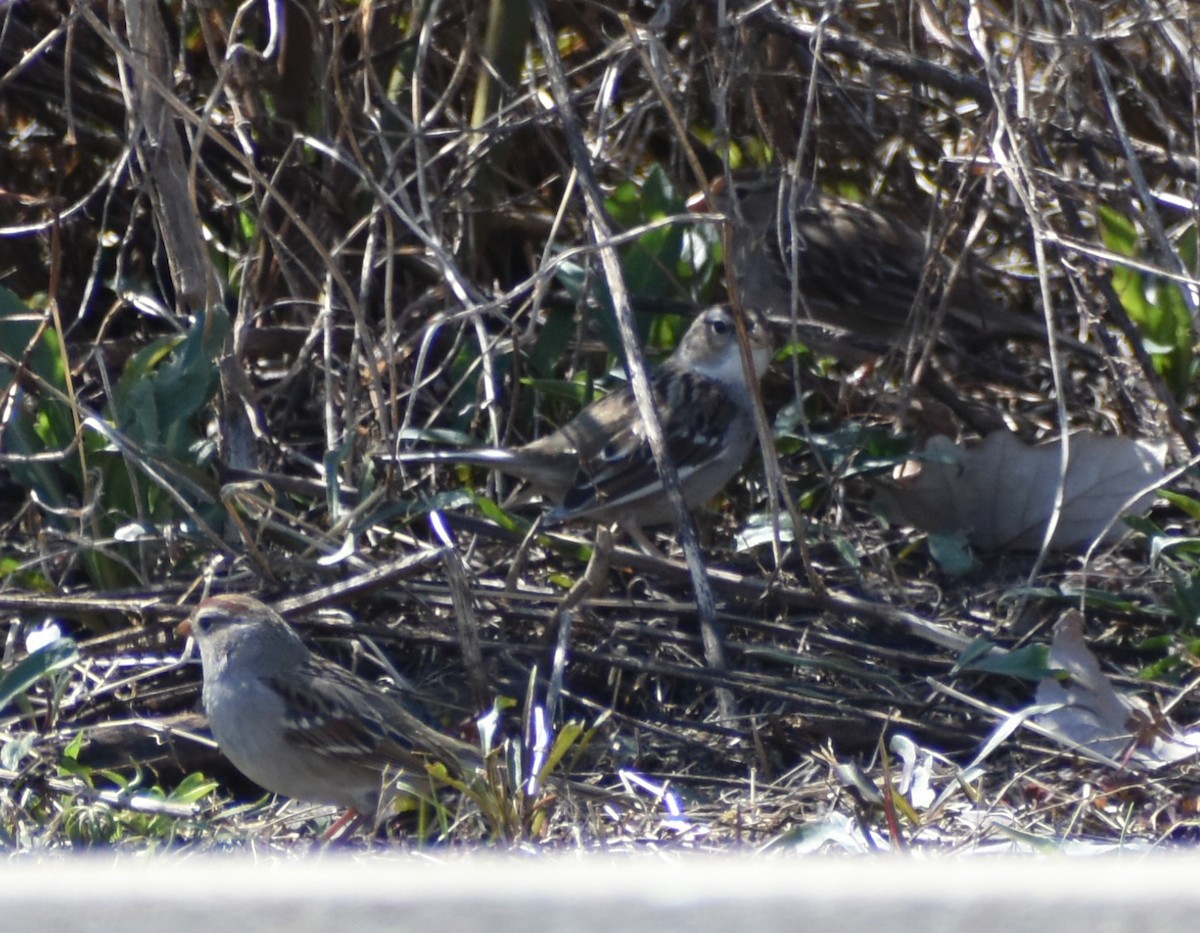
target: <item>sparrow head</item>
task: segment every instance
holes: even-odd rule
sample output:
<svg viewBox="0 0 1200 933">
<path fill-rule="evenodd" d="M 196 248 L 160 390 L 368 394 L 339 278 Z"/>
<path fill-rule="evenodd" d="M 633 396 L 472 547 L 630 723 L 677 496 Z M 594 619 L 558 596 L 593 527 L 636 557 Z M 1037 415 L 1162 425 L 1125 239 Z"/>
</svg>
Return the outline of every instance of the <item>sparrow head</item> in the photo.
<svg viewBox="0 0 1200 933">
<path fill-rule="evenodd" d="M 199 604 L 190 617 L 178 625 L 175 633 L 194 638 L 200 650 L 202 662 L 206 666 L 234 651 L 300 655 L 308 653 L 300 638 L 275 610 L 253 597 L 241 594 L 226 594 L 209 598 Z"/>
<path fill-rule="evenodd" d="M 685 367 L 723 384 L 736 386 L 748 383 L 744 370 L 733 312 L 723 305 L 705 309 L 690 325 L 675 353 L 676 360 Z M 754 370 L 754 380 L 760 379 L 769 365 L 772 353 L 772 343 L 765 320 L 757 310 L 745 309 L 746 324 Z"/>
</svg>

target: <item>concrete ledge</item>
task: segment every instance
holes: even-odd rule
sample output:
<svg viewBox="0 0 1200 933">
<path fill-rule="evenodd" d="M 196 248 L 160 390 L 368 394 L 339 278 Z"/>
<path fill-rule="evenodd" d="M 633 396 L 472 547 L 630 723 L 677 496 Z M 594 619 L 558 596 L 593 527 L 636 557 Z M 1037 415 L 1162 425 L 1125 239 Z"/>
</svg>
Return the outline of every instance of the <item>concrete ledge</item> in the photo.
<svg viewBox="0 0 1200 933">
<path fill-rule="evenodd" d="M 613 933 L 738 930 L 887 931 L 891 933 L 952 933 L 1048 929 L 1061 933 L 1115 930 L 1193 931 L 1200 922 L 1200 857 L 1172 855 L 1090 857 L 937 859 L 884 857 L 860 858 L 552 855 L 462 855 L 437 853 L 418 855 L 319 855 L 295 859 L 167 855 L 150 857 L 11 859 L 0 874 L 0 917 L 5 931 L 87 930 L 128 933 L 215 933 L 406 930 L 504 933 L 598 931 Z"/>
</svg>

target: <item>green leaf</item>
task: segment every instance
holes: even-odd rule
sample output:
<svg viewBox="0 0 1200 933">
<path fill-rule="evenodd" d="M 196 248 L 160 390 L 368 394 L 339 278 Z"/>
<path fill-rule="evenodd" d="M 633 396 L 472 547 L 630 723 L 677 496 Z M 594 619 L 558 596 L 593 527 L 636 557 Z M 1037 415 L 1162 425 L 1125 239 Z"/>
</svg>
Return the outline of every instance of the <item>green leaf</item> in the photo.
<svg viewBox="0 0 1200 933">
<path fill-rule="evenodd" d="M 1172 504 L 1194 520 L 1200 521 L 1200 501 L 1190 496 L 1169 490 L 1159 490 L 1159 496 Z"/>
<path fill-rule="evenodd" d="M 227 315 L 219 306 L 213 312 L 211 329 L 206 334 L 204 314 L 199 314 L 185 335 L 157 339 L 130 358 L 118 382 L 116 394 L 116 424 L 140 444 L 165 448 L 182 455 L 193 438 L 176 430 L 213 398 L 219 385 L 219 374 L 215 360 L 220 351 L 228 325 Z"/>
<path fill-rule="evenodd" d="M 642 215 L 649 221 L 682 212 L 686 207 L 682 198 L 677 195 L 666 173 L 660 164 L 653 164 L 641 189 L 642 197 Z"/>
<path fill-rule="evenodd" d="M 484 496 L 475 496 L 473 500 L 484 516 L 496 524 L 505 529 L 523 534 L 528 531 L 529 523 L 519 520 L 507 512 L 493 500 Z"/>
<path fill-rule="evenodd" d="M 1174 582 L 1174 591 L 1169 603 L 1180 621 L 1186 625 L 1191 626 L 1200 621 L 1200 572 L 1189 575 L 1177 575 Z"/>
<path fill-rule="evenodd" d="M 199 314 L 183 340 L 176 348 L 170 360 L 161 367 L 154 384 L 163 427 L 170 428 L 188 419 L 208 403 L 214 397 L 219 386 L 218 368 L 215 361 L 221 351 L 229 326 L 228 317 L 223 308 L 216 306 L 211 313 L 211 318 L 204 313 Z"/>
<path fill-rule="evenodd" d="M 39 738 L 38 733 L 30 731 L 18 734 L 15 738 L 5 743 L 0 749 L 0 766 L 10 771 L 18 771 L 21 763 L 29 754 Z"/>
<path fill-rule="evenodd" d="M 556 278 L 576 306 L 591 307 L 601 306 L 611 309 L 611 300 L 600 276 L 590 274 L 587 268 L 571 260 L 566 260 L 559 264 L 556 271 Z"/>
<path fill-rule="evenodd" d="M 850 568 L 856 568 L 861 566 L 863 562 L 863 556 L 858 547 L 857 538 L 842 534 L 834 534 L 831 543 L 843 566 Z M 805 507 L 811 508 L 813 503 L 804 503 Z"/>
<path fill-rule="evenodd" d="M 673 224 L 654 228 L 644 233 L 633 243 L 622 248 L 623 268 L 629 290 L 636 295 L 649 298 L 686 297 L 677 278 L 684 247 L 683 225 Z M 616 204 L 622 224 L 627 229 L 686 212 L 683 199 L 677 196 L 661 166 L 656 165 L 651 168 L 636 201 L 623 186 Z"/>
<path fill-rule="evenodd" d="M 667 353 L 677 346 L 692 319 L 675 314 L 664 314 L 654 317 L 650 324 L 647 336 L 647 348 L 660 349 Z"/>
<path fill-rule="evenodd" d="M 452 511 L 466 507 L 474 502 L 473 496 L 464 489 L 456 489 L 430 496 L 424 496 L 392 500 L 378 510 L 362 516 L 353 528 L 357 532 L 362 532 L 377 525 L 387 525 L 394 521 L 409 521 L 427 514 L 432 511 Z"/>
<path fill-rule="evenodd" d="M 887 471 L 909 459 L 927 459 L 925 454 L 912 452 L 913 443 L 910 436 L 896 434 L 890 430 L 854 425 L 848 425 L 835 431 L 823 434 L 804 435 L 802 431 L 791 430 L 791 435 L 809 441 L 829 466 L 830 470 L 842 476 L 866 475 Z M 788 420 L 799 419 L 794 411 Z"/>
<path fill-rule="evenodd" d="M 1108 248 L 1123 255 L 1132 257 L 1137 255 L 1139 250 L 1139 233 L 1134 223 L 1113 208 L 1102 204 L 1099 208 L 1099 229 L 1102 241 Z"/>
<path fill-rule="evenodd" d="M 1180 658 L 1168 656 L 1148 665 L 1137 673 L 1140 678 L 1149 681 L 1162 681 L 1171 682 L 1179 680 L 1176 676 L 1184 667 L 1184 661 Z M 1187 669 L 1191 669 L 1190 664 Z"/>
<path fill-rule="evenodd" d="M 36 566 L 31 566 L 22 557 L 0 556 L 0 579 L 13 588 L 45 594 L 49 594 L 57 591 L 56 585 L 48 579 L 44 572 Z"/>
<path fill-rule="evenodd" d="M 640 223 L 643 216 L 641 191 L 634 182 L 628 180 L 619 184 L 605 203 L 606 208 L 615 221 L 623 228 L 628 229 Z"/>
<path fill-rule="evenodd" d="M 1175 645 L 1175 637 L 1170 634 L 1161 634 L 1143 639 L 1136 644 L 1136 649 L 1141 652 L 1159 654 L 1170 650 Z"/>
<path fill-rule="evenodd" d="M 118 391 L 118 428 L 140 445 L 158 445 L 162 434 L 157 404 L 157 394 L 149 378 L 130 383 L 123 393 Z"/>
<path fill-rule="evenodd" d="M 1126 311 L 1141 333 L 1147 351 L 1151 353 L 1155 367 L 1177 395 L 1186 390 L 1192 378 L 1194 330 L 1187 303 L 1179 286 L 1172 281 L 1117 264 L 1113 267 L 1111 278 L 1113 287 Z M 1138 231 L 1134 223 L 1109 207 L 1102 206 L 1099 212 L 1100 230 L 1103 241 L 1113 251 L 1125 256 L 1139 257 L 1143 255 Z M 1188 253 L 1194 257 L 1195 245 L 1193 234 Z"/>
<path fill-rule="evenodd" d="M 56 671 L 72 665 L 79 659 L 78 649 L 74 641 L 68 638 L 61 638 L 32 653 L 0 677 L 0 710 L 4 709 L 16 696 L 22 694 L 41 679 Z"/>
<path fill-rule="evenodd" d="M 66 386 L 63 356 L 57 334 L 48 328 L 38 335 L 44 315 L 33 311 L 10 290 L 0 285 L 0 350 L 13 359 L 26 362 L 29 370 L 47 384 L 65 394 Z M 62 402 L 38 392 L 35 382 L 30 381 L 31 389 L 17 388 L 17 403 L 4 429 L 4 445 L 7 453 L 26 456 L 65 449 L 72 442 L 75 432 L 71 409 Z M 62 480 L 77 463 L 76 457 L 60 462 L 13 462 L 7 465 L 14 479 L 24 488 L 34 490 L 50 505 L 60 509 L 68 504 L 68 496 Z M 7 397 L 16 372 L 12 366 L 0 362 L 0 397 Z"/>
<path fill-rule="evenodd" d="M 942 532 L 930 534 L 927 539 L 931 556 L 944 572 L 953 577 L 960 577 L 976 569 L 979 565 L 972 553 L 965 534 L 958 532 Z"/>
<path fill-rule="evenodd" d="M 197 772 L 186 776 L 172 792 L 165 797 L 166 802 L 191 804 L 205 798 L 218 789 L 219 783 Z"/>
<path fill-rule="evenodd" d="M 1152 539 L 1150 555 L 1151 564 L 1157 564 L 1165 555 L 1192 557 L 1200 554 L 1200 538 L 1192 537 L 1170 537 L 1163 534 L 1158 534 Z"/>
<path fill-rule="evenodd" d="M 1179 238 L 1177 242 L 1177 250 L 1186 270 L 1194 276 L 1200 269 L 1200 257 L 1198 253 L 1198 233 L 1196 225 L 1190 225 Z"/>
<path fill-rule="evenodd" d="M 994 643 L 984 637 L 976 637 L 962 652 L 956 662 L 956 669 L 969 669 L 971 665 L 975 663 L 997 647 Z"/>
<path fill-rule="evenodd" d="M 584 733 L 584 726 L 579 721 L 572 721 L 563 725 L 556 736 L 550 751 L 538 775 L 539 784 L 543 784 L 555 770 L 568 752 Z"/>
<path fill-rule="evenodd" d="M 1094 610 L 1102 610 L 1130 615 L 1155 614 L 1153 610 L 1139 604 L 1132 599 L 1093 587 L 1084 587 L 1062 586 L 1061 591 L 1062 598 L 1071 603 L 1084 602 Z"/>
<path fill-rule="evenodd" d="M 533 389 L 547 398 L 569 402 L 573 409 L 578 410 L 605 393 L 598 393 L 595 384 L 585 373 L 573 380 L 553 379 L 523 379 L 520 383 Z"/>
<path fill-rule="evenodd" d="M 11 358 L 20 361 L 28 359 L 28 369 L 56 388 L 66 391 L 63 357 L 57 336 L 52 329 L 46 328 L 34 342 L 45 315 L 41 312 L 35 312 L 10 290 L 0 285 L 0 349 Z M 0 364 L 0 387 L 6 391 L 12 380 L 13 369 L 5 364 Z"/>
<path fill-rule="evenodd" d="M 67 760 L 76 761 L 85 741 L 84 732 L 79 730 L 63 750 L 62 757 Z"/>
<path fill-rule="evenodd" d="M 1049 645 L 1039 644 L 1032 644 L 1004 653 L 995 653 L 983 654 L 979 653 L 979 644 L 980 640 L 976 640 L 965 652 L 956 665 L 959 670 L 974 671 L 1011 676 L 1035 682 L 1056 674 L 1055 670 L 1049 666 L 1050 650 Z"/>
<path fill-rule="evenodd" d="M 326 494 L 326 507 L 332 517 L 341 515 L 340 485 L 340 468 L 352 451 L 357 440 L 353 432 L 347 432 L 344 442 L 337 448 L 327 451 L 323 459 L 323 468 L 325 476 Z"/>
<path fill-rule="evenodd" d="M 557 308 L 550 311 L 538 333 L 537 338 L 528 355 L 530 366 L 536 375 L 544 378 L 552 376 L 559 365 L 566 356 L 571 339 L 576 330 L 573 311 L 566 308 Z"/>
<path fill-rule="evenodd" d="M 23 463 L 11 462 L 7 465 L 13 478 L 25 489 L 36 490 L 46 503 L 56 508 L 65 507 L 69 501 L 62 481 L 64 474 L 59 465 L 46 461 L 33 461 Z M 29 456 L 46 452 L 49 448 L 37 428 L 36 419 L 32 419 L 18 406 L 4 433 L 4 446 L 7 453 L 20 456 Z"/>
</svg>

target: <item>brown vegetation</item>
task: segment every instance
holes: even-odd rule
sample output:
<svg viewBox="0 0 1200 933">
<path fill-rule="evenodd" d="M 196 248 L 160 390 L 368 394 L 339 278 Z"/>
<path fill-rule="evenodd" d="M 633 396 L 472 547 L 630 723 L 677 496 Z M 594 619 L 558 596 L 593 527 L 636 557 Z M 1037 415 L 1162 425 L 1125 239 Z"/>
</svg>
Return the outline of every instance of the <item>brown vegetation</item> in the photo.
<svg viewBox="0 0 1200 933">
<path fill-rule="evenodd" d="M 957 666 L 973 639 L 1006 648 L 1046 643 L 1058 614 L 1081 603 L 1103 670 L 1185 724 L 1196 718 L 1194 519 L 1188 474 L 1135 534 L 1095 554 L 994 554 L 960 577 L 914 532 L 884 526 L 871 508 L 871 482 L 934 433 L 969 440 L 1000 424 L 1033 442 L 1078 429 L 1168 441 L 1177 463 L 1197 454 L 1194 342 L 1200 17 L 1179 0 L 715 4 L 474 3 L 95 4 L 33 0 L 0 8 L 0 284 L 0 387 L 8 386 L 0 432 L 0 598 L 9 630 L 4 672 L 23 658 L 22 637 L 52 614 L 78 642 L 81 657 L 3 705 L 0 838 L 12 846 L 150 835 L 207 844 L 241 837 L 247 814 L 221 810 L 136 829 L 49 777 L 81 728 L 76 770 L 144 765 L 165 788 L 198 769 L 225 774 L 209 751 L 178 737 L 166 755 L 117 731 L 118 720 L 176 722 L 195 708 L 197 671 L 162 660 L 177 650 L 165 626 L 206 588 L 257 592 L 301 621 L 337 608 L 434 698 L 442 725 L 455 730 L 499 697 L 514 698 L 501 733 L 512 761 L 527 761 L 539 709 L 593 727 L 561 767 L 604 794 L 514 803 L 512 820 L 455 827 L 454 839 L 527 834 L 564 842 L 765 843 L 846 815 L 881 845 L 981 846 L 1017 828 L 1044 839 L 1190 841 L 1197 795 L 1193 762 L 1149 770 L 1098 762 L 1018 728 L 969 775 L 960 774 L 1006 715 L 1033 702 L 1033 681 Z M 699 623 L 695 585 L 669 536 L 670 562 L 618 548 L 598 590 L 565 598 L 584 571 L 592 529 L 526 539 L 528 507 L 503 512 L 504 480 L 443 470 L 403 475 L 386 455 L 414 441 L 526 442 L 568 418 L 627 346 L 607 306 L 631 307 L 654 356 L 680 332 L 680 312 L 725 297 L 718 227 L 685 211 L 686 198 L 731 170 L 787 167 L 836 194 L 895 214 L 949 257 L 969 252 L 1008 309 L 1053 326 L 1057 339 L 938 340 L 927 325 L 908 343 L 857 367 L 794 345 L 763 386 L 784 484 L 803 516 L 802 540 L 735 549 L 735 533 L 774 511 L 757 461 L 700 522 L 717 617 Z M 930 762 L 936 807 L 900 791 L 898 734 L 941 756 Z M 331 652 L 345 649 L 344 628 L 317 626 Z M 687 822 L 673 818 L 654 786 L 683 801 Z M 451 546 L 430 525 L 431 508 L 447 516 Z M 387 673 L 370 652 L 356 660 L 368 676 Z M 562 685 L 552 677 L 556 644 L 566 652 Z M 1131 726 L 1130 749 L 1161 724 Z M 16 298 L 35 314 L 14 322 Z"/>
</svg>

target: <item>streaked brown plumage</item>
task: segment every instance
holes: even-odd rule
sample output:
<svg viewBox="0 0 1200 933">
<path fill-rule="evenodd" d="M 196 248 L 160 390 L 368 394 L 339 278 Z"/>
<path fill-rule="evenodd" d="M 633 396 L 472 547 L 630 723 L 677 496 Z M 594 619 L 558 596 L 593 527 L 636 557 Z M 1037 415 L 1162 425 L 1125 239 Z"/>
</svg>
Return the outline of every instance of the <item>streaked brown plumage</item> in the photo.
<svg viewBox="0 0 1200 933">
<path fill-rule="evenodd" d="M 179 633 L 193 636 L 199 646 L 204 676 L 203 704 L 220 751 L 246 776 L 273 793 L 314 802 L 335 804 L 372 817 L 397 791 L 397 784 L 421 795 L 432 792 L 426 762 L 440 762 L 459 778 L 469 778 L 481 765 L 479 753 L 469 745 L 441 733 L 410 712 L 400 701 L 359 676 L 311 652 L 297 634 L 273 609 L 251 596 L 230 594 L 205 599 L 179 628 Z"/>
<path fill-rule="evenodd" d="M 774 320 L 795 320 L 886 346 L 896 342 L 925 316 L 944 303 L 946 328 L 967 335 L 1044 335 L 1041 322 L 1005 309 L 967 263 L 946 294 L 942 290 L 952 267 L 948 257 L 930 257 L 923 236 L 895 217 L 861 204 L 821 192 L 806 181 L 761 177 L 735 182 L 732 191 L 721 191 L 717 206 L 734 224 L 733 249 L 726 268 L 736 275 L 741 301 L 763 310 Z M 780 216 L 792 218 L 790 223 L 779 223 Z"/>
<path fill-rule="evenodd" d="M 523 479 L 557 505 L 545 518 L 551 524 L 581 518 L 616 521 L 641 543 L 641 528 L 670 521 L 674 518 L 644 432 L 631 387 L 624 385 L 591 404 L 558 431 L 518 448 L 484 448 L 468 450 L 407 451 L 397 454 L 396 460 L 406 463 L 455 462 L 491 468 Z M 667 450 L 677 470 L 687 504 L 694 508 L 714 496 L 744 464 L 756 440 L 749 379 L 759 380 L 770 362 L 771 343 L 765 324 L 757 313 L 748 312 L 749 335 L 755 370 L 748 378 L 744 370 L 731 312 L 723 307 L 705 309 L 692 323 L 674 353 L 651 374 L 651 382 L 665 436 Z"/>
</svg>

